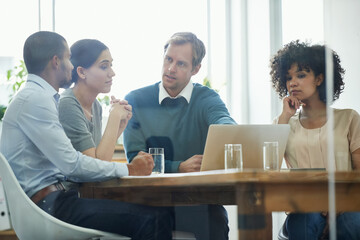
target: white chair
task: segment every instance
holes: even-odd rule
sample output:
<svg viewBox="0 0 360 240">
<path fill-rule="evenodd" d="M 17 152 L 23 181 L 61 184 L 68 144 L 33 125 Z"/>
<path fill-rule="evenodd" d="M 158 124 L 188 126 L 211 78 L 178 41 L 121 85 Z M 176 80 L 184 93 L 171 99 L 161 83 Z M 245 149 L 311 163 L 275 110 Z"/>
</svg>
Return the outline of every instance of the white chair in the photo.
<svg viewBox="0 0 360 240">
<path fill-rule="evenodd" d="M 289 239 L 288 234 L 285 228 L 285 222 L 284 224 L 279 231 L 278 236 L 278 240 L 287 240 Z"/>
<path fill-rule="evenodd" d="M 3 155 L 0 152 L 0 176 L 2 180 L 9 209 L 11 222 L 17 236 L 21 240 L 50 240 L 65 240 L 63 239 L 80 240 L 90 239 L 93 240 L 97 239 L 106 240 L 126 240 L 130 238 L 119 235 L 69 224 L 58 219 L 48 214 L 37 206 L 25 193 L 18 182 L 9 164 Z M 173 231 L 173 240 L 195 240 L 194 234 L 180 231 Z"/>
<path fill-rule="evenodd" d="M 10 213 L 11 223 L 19 240 L 48 240 L 50 239 L 55 240 L 74 239 L 72 240 L 99 239 L 118 240 L 126 239 L 130 239 L 130 238 L 119 235 L 81 227 L 66 223 L 52 216 L 41 209 L 34 203 L 31 200 L 25 193 L 18 182 L 9 164 L 3 155 L 0 152 L 0 176 L 1 176 Z"/>
</svg>

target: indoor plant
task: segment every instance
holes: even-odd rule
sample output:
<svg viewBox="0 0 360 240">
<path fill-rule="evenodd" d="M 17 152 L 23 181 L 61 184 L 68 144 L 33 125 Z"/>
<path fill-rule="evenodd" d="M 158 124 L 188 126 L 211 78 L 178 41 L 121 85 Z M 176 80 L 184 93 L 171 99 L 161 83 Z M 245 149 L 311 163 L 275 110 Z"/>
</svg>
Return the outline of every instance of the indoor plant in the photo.
<svg viewBox="0 0 360 240">
<path fill-rule="evenodd" d="M 20 64 L 11 69 L 8 70 L 6 76 L 6 81 L 10 84 L 11 88 L 11 92 L 8 97 L 9 97 L 9 103 L 10 103 L 13 97 L 20 88 L 22 84 L 26 81 L 27 73 L 28 75 L 24 61 L 20 60 Z M 6 110 L 7 106 L 4 105 L 0 105 L 0 121 L 1 121 L 3 117 Z"/>
</svg>

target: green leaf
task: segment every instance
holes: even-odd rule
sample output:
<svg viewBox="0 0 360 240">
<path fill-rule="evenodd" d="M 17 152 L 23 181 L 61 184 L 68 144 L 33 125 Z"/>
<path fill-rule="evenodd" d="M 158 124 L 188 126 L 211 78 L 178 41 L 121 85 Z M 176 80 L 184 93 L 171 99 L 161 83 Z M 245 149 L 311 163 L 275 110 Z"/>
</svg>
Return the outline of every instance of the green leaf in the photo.
<svg viewBox="0 0 360 240">
<path fill-rule="evenodd" d="M 7 107 L 3 105 L 0 105 L 0 122 L 2 120 L 5 113 Z"/>
<path fill-rule="evenodd" d="M 206 76 L 203 80 L 203 85 L 210 88 L 211 90 L 212 88 L 215 92 L 219 92 L 219 89 L 213 89 L 212 86 L 211 82 Z"/>
<path fill-rule="evenodd" d="M 9 103 L 11 102 L 12 98 L 15 94 L 20 88 L 21 86 L 26 80 L 27 75 L 28 75 L 25 64 L 23 60 L 20 60 L 20 64 L 16 66 L 11 69 L 7 70 L 7 82 L 8 80 L 11 84 L 12 92 L 8 97 L 9 99 Z"/>
<path fill-rule="evenodd" d="M 7 80 L 9 81 L 12 75 L 13 69 L 12 71 L 11 69 L 7 71 Z"/>
<path fill-rule="evenodd" d="M 102 104 L 108 106 L 110 105 L 110 100 L 109 96 L 105 96 L 102 98 L 98 97 L 97 100 Z"/>
</svg>

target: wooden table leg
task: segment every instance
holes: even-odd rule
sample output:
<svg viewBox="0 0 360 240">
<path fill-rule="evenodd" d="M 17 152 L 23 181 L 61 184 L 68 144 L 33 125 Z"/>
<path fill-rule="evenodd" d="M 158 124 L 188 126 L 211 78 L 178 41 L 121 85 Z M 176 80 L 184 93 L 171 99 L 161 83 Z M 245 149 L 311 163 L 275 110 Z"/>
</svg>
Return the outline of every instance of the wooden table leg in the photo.
<svg viewBox="0 0 360 240">
<path fill-rule="evenodd" d="M 261 240 L 272 239 L 272 218 L 271 214 L 265 214 L 264 197 L 264 190 L 262 185 L 256 184 L 238 184 L 236 192 L 236 198 L 238 209 L 238 220 L 239 240 Z"/>
</svg>

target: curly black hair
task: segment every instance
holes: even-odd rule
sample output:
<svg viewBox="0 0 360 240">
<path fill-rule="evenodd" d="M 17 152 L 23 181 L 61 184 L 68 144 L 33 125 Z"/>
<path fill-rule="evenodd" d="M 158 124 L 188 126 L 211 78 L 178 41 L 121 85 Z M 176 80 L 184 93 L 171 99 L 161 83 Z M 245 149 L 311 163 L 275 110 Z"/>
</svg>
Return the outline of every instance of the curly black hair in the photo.
<svg viewBox="0 0 360 240">
<path fill-rule="evenodd" d="M 326 46 L 322 45 L 311 45 L 308 43 L 297 40 L 289 43 L 279 50 L 276 54 L 270 61 L 270 65 L 271 69 L 270 73 L 271 77 L 272 85 L 275 90 L 279 95 L 280 98 L 285 97 L 288 93 L 286 86 L 288 70 L 292 67 L 293 64 L 297 64 L 299 69 L 300 70 L 313 71 L 315 76 L 323 74 L 324 80 L 318 88 L 320 100 L 326 103 L 326 65 L 325 54 Z M 331 50 L 332 54 L 334 75 L 333 101 L 338 99 L 344 88 L 343 76 L 345 71 L 341 66 L 339 57 L 335 51 Z"/>
</svg>

